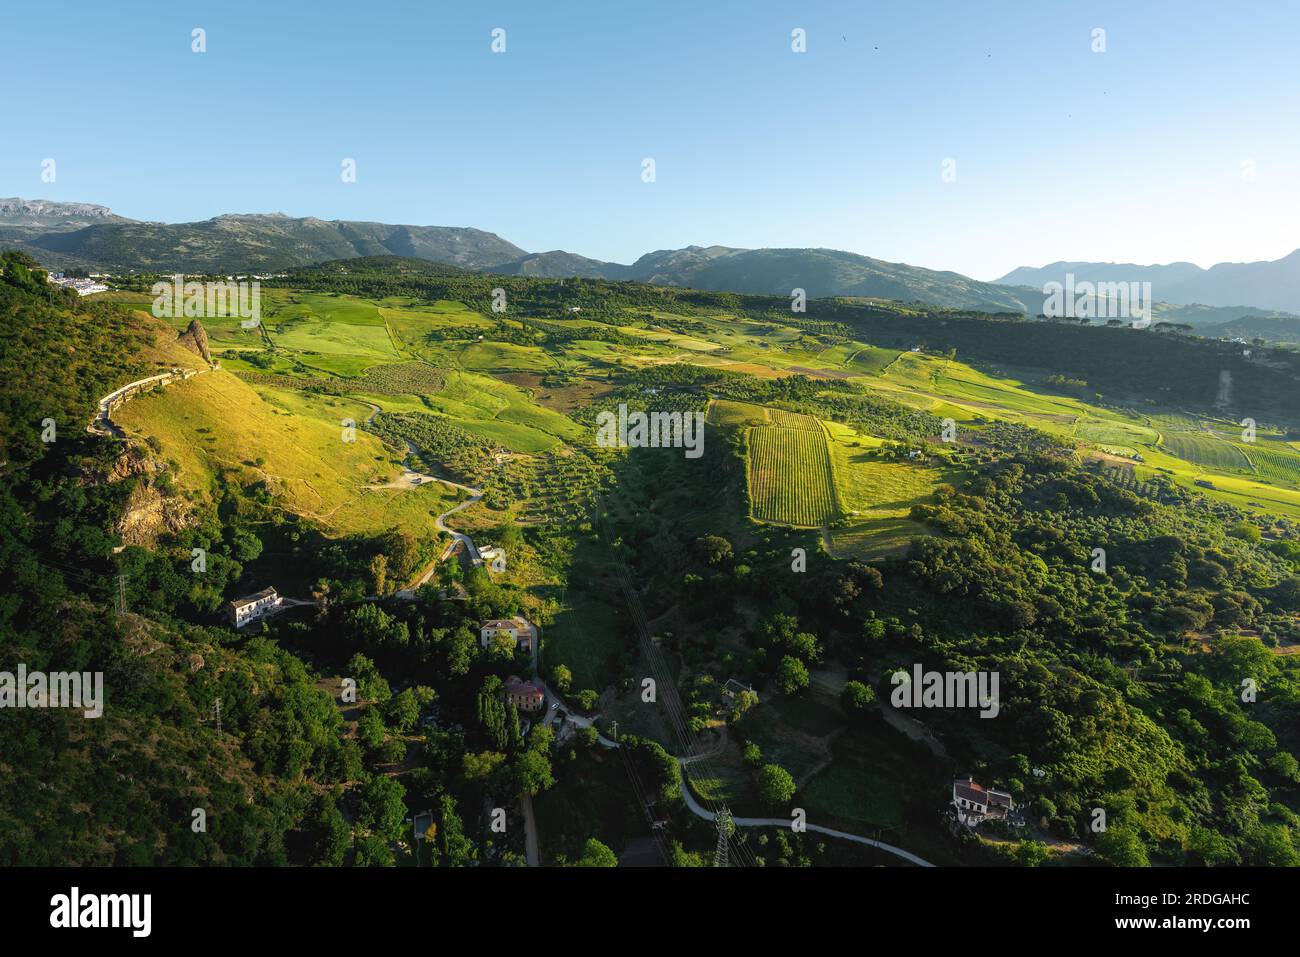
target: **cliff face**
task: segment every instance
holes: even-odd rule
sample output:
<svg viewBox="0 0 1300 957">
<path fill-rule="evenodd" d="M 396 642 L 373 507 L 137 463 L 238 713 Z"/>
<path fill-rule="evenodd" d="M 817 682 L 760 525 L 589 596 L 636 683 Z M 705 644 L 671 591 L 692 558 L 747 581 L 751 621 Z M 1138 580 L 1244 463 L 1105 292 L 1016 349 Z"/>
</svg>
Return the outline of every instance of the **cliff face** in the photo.
<svg viewBox="0 0 1300 957">
<path fill-rule="evenodd" d="M 205 330 L 196 317 L 190 323 L 186 330 L 178 337 L 178 341 L 187 348 L 199 354 L 210 366 L 212 361 L 210 353 L 207 335 Z"/>
<path fill-rule="evenodd" d="M 133 478 L 138 479 L 130 494 L 115 529 L 125 544 L 153 548 L 159 536 L 166 534 L 175 535 L 195 522 L 189 502 L 169 491 L 163 476 L 168 467 L 151 455 L 148 449 L 132 442 L 106 473 L 85 476 L 87 481 L 119 482 Z"/>
</svg>

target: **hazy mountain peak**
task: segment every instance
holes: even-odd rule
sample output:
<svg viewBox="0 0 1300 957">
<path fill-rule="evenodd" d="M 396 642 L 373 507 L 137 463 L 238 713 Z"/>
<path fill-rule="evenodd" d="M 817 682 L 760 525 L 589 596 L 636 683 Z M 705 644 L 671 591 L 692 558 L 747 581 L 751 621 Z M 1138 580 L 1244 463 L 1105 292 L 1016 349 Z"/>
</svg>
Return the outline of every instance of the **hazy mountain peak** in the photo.
<svg viewBox="0 0 1300 957">
<path fill-rule="evenodd" d="M 1073 275 L 1075 282 L 1150 282 L 1153 299 L 1180 305 L 1196 304 L 1219 307 L 1249 307 L 1300 312 L 1300 248 L 1277 260 L 1248 262 L 1221 262 L 1206 269 L 1189 262 L 1145 265 L 1106 262 L 1060 261 L 1041 267 L 1019 267 L 996 281 L 1001 284 L 1042 288 L 1046 282 L 1063 282 L 1067 273 Z"/>
</svg>

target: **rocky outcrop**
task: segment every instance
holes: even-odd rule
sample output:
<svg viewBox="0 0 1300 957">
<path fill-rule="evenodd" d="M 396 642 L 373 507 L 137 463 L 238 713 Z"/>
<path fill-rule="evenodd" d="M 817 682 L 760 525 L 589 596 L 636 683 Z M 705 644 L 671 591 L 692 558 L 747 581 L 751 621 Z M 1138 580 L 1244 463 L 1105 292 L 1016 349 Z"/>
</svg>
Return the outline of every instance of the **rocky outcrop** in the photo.
<svg viewBox="0 0 1300 957">
<path fill-rule="evenodd" d="M 152 547 L 159 536 L 166 534 L 177 534 L 194 522 L 185 499 L 164 494 L 151 480 L 145 480 L 137 484 L 130 494 L 116 528 L 124 544 Z"/>
<path fill-rule="evenodd" d="M 212 363 L 207 334 L 204 328 L 196 317 L 190 323 L 186 330 L 178 336 L 178 341 L 188 349 L 194 352 L 210 365 Z"/>
<path fill-rule="evenodd" d="M 132 442 L 105 472 L 84 476 L 84 481 L 114 483 L 134 478 L 138 480 L 132 489 L 116 525 L 115 530 L 125 545 L 152 547 L 160 535 L 174 535 L 195 523 L 189 501 L 172 493 L 165 475 L 167 466 L 152 456 L 148 448 Z"/>
</svg>

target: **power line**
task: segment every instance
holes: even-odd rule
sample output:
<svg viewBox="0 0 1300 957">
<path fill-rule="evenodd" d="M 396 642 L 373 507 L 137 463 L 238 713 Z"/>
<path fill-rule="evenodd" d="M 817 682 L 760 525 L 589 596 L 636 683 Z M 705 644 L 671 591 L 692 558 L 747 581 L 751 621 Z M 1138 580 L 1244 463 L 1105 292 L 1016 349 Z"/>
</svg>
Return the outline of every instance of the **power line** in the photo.
<svg viewBox="0 0 1300 957">
<path fill-rule="evenodd" d="M 729 867 L 728 840 L 733 823 L 728 809 L 725 804 L 715 817 L 715 823 L 718 837 L 714 857 L 714 867 Z"/>
<path fill-rule="evenodd" d="M 662 688 L 664 710 L 685 759 L 678 762 L 688 790 L 693 782 L 691 766 L 697 761 L 710 771 L 709 757 L 701 751 L 697 736 L 691 731 L 670 670 L 660 650 L 651 637 L 649 625 L 638 595 L 632 584 L 630 572 L 618 553 L 611 564 L 619 583 L 638 634 L 643 653 L 654 674 L 657 688 Z M 734 842 L 737 862 L 744 866 L 755 866 L 754 858 L 746 843 L 729 834 L 720 839 L 730 843 Z M 603 497 L 597 496 L 597 517 L 606 539 L 611 540 L 606 522 Z M 717 822 L 721 813 L 703 788 L 698 791 Z"/>
</svg>

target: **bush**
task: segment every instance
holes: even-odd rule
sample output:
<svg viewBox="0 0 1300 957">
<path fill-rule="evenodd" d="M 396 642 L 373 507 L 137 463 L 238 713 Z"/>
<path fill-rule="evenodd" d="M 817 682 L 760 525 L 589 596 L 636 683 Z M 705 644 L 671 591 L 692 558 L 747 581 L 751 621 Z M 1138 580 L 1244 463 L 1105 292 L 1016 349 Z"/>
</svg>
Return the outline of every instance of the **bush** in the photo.
<svg viewBox="0 0 1300 957">
<path fill-rule="evenodd" d="M 793 778 L 788 771 L 776 764 L 769 764 L 764 766 L 760 772 L 758 781 L 759 795 L 764 804 L 774 808 L 785 806 L 794 795 L 796 788 Z"/>
</svg>

